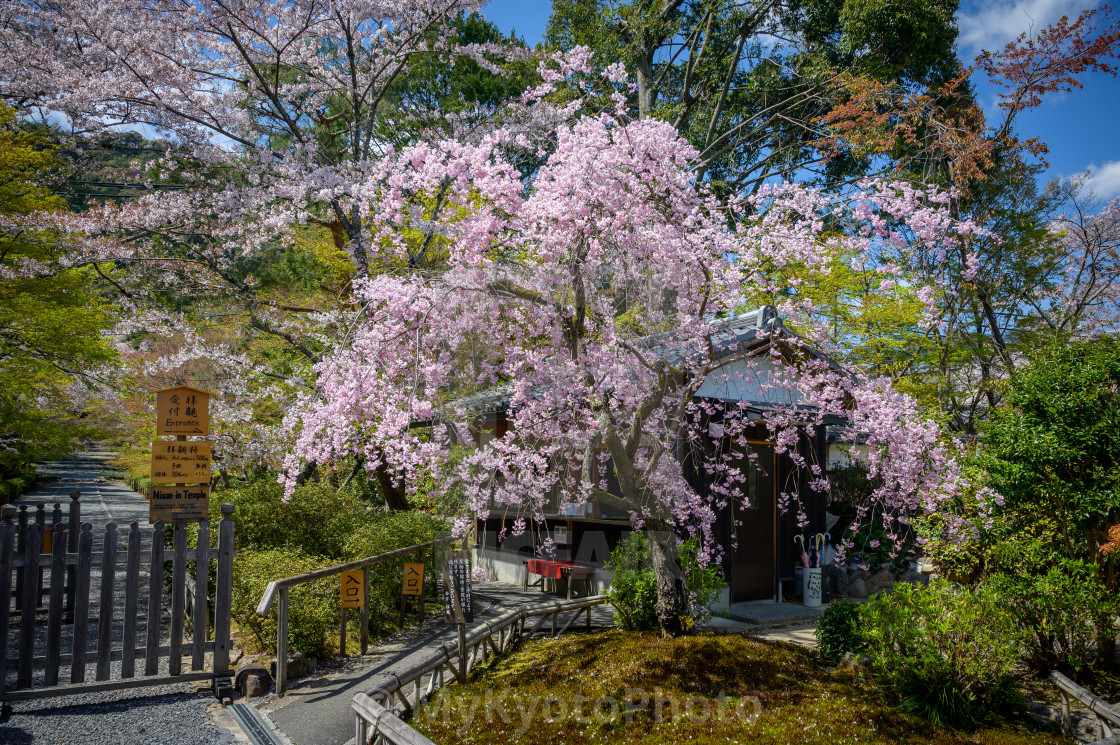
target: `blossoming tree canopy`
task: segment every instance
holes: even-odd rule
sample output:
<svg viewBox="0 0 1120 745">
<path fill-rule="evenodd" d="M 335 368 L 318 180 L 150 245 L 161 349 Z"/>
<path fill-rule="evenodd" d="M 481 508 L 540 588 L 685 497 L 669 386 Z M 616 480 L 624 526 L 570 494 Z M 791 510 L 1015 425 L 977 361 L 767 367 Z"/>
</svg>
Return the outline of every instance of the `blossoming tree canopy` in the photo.
<svg viewBox="0 0 1120 745">
<path fill-rule="evenodd" d="M 454 45 L 445 35 L 450 18 L 481 8 L 485 0 L 430 0 L 403 3 L 392 0 L 246 0 L 239 2 L 152 0 L 140 3 L 78 0 L 64 3 L 35 2 L 6 4 L 0 26 L 0 55 L 5 70 L 20 72 L 5 79 L 5 97 L 45 114 L 61 113 L 78 132 L 96 132 L 112 126 L 149 126 L 176 145 L 163 170 L 193 188 L 152 197 L 123 210 L 109 210 L 104 219 L 144 230 L 197 215 L 212 217 L 195 231 L 237 240 L 243 251 L 259 245 L 292 222 L 316 221 L 338 230 L 359 274 L 368 271 L 368 250 L 351 188 L 385 151 L 376 124 L 389 88 L 417 53 L 434 51 L 468 56 L 491 70 L 490 54 L 510 51 L 497 44 Z"/>
<path fill-rule="evenodd" d="M 444 488 L 464 488 L 470 520 L 496 509 L 517 514 L 516 528 L 542 519 L 548 495 L 558 493 L 562 502 L 598 501 L 626 511 L 654 534 L 659 618 L 668 630 L 677 627 L 684 595 L 673 534 L 685 532 L 701 537 L 709 560 L 715 557 L 714 524 L 716 512 L 742 496 L 743 473 L 731 462 L 747 450 L 743 423 L 726 411 L 735 451 L 707 453 L 704 466 L 718 487 L 701 494 L 681 474 L 681 449 L 695 444 L 692 425 L 713 412 L 694 395 L 707 378 L 724 374 L 736 350 L 720 320 L 763 296 L 782 296 L 781 310 L 805 336 L 783 335 L 783 343 L 795 349 L 797 375 L 771 377 L 763 385 L 797 390 L 797 401 L 774 409 L 766 421 L 781 449 L 792 452 L 805 421 L 840 415 L 854 423 L 871 449 L 870 468 L 882 484 L 874 503 L 895 536 L 908 516 L 937 506 L 955 490 L 955 465 L 910 401 L 879 380 L 863 385 L 800 349 L 817 341 L 812 305 L 799 299 L 796 286 L 824 273 L 839 247 L 883 274 L 882 292 L 897 289 L 889 258 L 905 251 L 944 252 L 966 240 L 971 227 L 950 220 L 942 197 L 898 185 L 872 184 L 840 200 L 797 186 L 768 189 L 751 203 L 715 200 L 692 176 L 697 153 L 669 125 L 653 120 L 632 121 L 617 113 L 584 115 L 556 128 L 554 147 L 529 184 L 507 155 L 515 135 L 497 134 L 471 146 L 456 142 L 417 145 L 387 162 L 384 179 L 366 192 L 379 244 L 393 245 L 407 195 L 442 188 L 455 216 L 432 225 L 452 246 L 446 272 L 372 277 L 358 287 L 366 312 L 349 345 L 318 364 L 318 388 L 288 418 L 299 439 L 287 465 L 292 479 L 303 459 L 320 462 L 359 452 L 369 468 L 386 467 L 399 481 L 437 472 Z M 499 385 L 508 388 L 508 432 L 475 448 L 463 396 Z M 618 488 L 592 477 L 595 461 L 611 465 Z M 751 377 L 759 359 L 742 354 L 735 375 Z M 453 441 L 470 451 L 452 467 L 446 457 Z M 822 464 L 803 462 L 823 490 Z M 914 291 L 931 304 L 933 289 L 919 287 Z"/>
</svg>

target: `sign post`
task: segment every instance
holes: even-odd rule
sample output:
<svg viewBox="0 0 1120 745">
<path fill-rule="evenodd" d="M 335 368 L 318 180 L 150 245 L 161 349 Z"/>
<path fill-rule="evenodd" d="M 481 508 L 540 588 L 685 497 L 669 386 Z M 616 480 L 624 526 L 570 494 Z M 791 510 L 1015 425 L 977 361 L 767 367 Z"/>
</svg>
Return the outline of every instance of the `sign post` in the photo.
<svg viewBox="0 0 1120 745">
<path fill-rule="evenodd" d="M 362 569 L 343 572 L 339 575 L 340 581 L 340 656 L 346 656 L 346 647 L 348 612 L 348 608 L 359 608 L 363 609 L 367 608 L 366 586 L 366 571 Z"/>
<path fill-rule="evenodd" d="M 405 563 L 403 567 L 402 589 L 400 601 L 400 626 L 404 626 L 407 597 L 412 596 L 418 598 L 419 614 L 419 622 L 423 623 L 423 607 L 422 603 L 424 571 L 425 567 L 424 563 Z"/>
<path fill-rule="evenodd" d="M 157 440 L 152 443 L 151 480 L 153 485 L 149 517 L 151 523 L 162 521 L 169 522 L 201 521 L 207 519 L 211 462 L 211 442 L 187 441 L 188 436 L 208 435 L 209 393 L 189 386 L 178 386 L 157 391 L 157 409 L 156 430 L 157 436 L 174 435 L 175 441 Z"/>
<path fill-rule="evenodd" d="M 447 551 L 443 558 L 444 613 L 446 622 L 457 623 L 458 653 L 458 675 L 460 682 L 465 683 L 467 678 L 466 624 L 473 621 L 473 613 L 470 578 L 470 551 Z"/>
</svg>

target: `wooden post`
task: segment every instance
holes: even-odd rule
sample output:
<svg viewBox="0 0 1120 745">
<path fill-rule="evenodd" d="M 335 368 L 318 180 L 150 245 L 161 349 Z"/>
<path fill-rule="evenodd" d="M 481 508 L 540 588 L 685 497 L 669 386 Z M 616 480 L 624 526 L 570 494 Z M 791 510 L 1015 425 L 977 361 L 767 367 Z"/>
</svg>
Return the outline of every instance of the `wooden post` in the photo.
<svg viewBox="0 0 1120 745">
<path fill-rule="evenodd" d="M 125 597 L 122 660 L 122 678 L 134 678 L 135 668 L 136 637 L 138 610 L 140 555 L 141 537 L 138 522 L 133 521 L 130 526 L 127 549 L 125 580 Z"/>
<path fill-rule="evenodd" d="M 56 521 L 52 531 L 52 556 L 49 595 L 49 605 L 46 645 L 46 667 L 44 675 L 44 685 L 53 686 L 58 684 L 61 645 L 63 605 L 65 600 L 64 589 L 66 562 L 66 526 Z"/>
<path fill-rule="evenodd" d="M 223 516 L 219 525 L 218 548 L 218 560 L 215 593 L 214 642 L 213 660 L 215 673 L 228 672 L 230 663 L 230 618 L 232 603 L 232 588 L 234 545 L 234 506 L 229 503 L 223 503 L 220 508 Z"/>
<path fill-rule="evenodd" d="M 90 568 L 92 561 L 92 524 L 82 523 L 78 545 L 78 557 L 71 662 L 71 683 L 83 683 L 85 678 L 85 663 L 88 640 L 86 631 L 87 627 L 90 584 Z"/>
<path fill-rule="evenodd" d="M 102 559 L 96 671 L 96 681 L 109 680 L 112 651 L 112 625 L 114 606 L 115 567 L 118 548 L 117 525 L 111 522 L 106 527 Z"/>
<path fill-rule="evenodd" d="M 19 510 L 17 526 L 17 532 L 16 555 L 23 555 L 26 551 L 28 521 L 27 504 L 19 505 Z M 16 583 L 16 596 L 15 601 L 17 610 L 22 610 L 24 602 L 24 593 L 23 589 L 25 580 L 24 576 L 25 572 L 17 572 Z"/>
<path fill-rule="evenodd" d="M 9 638 L 9 619 L 11 603 L 11 579 L 16 528 L 12 521 L 18 510 L 14 505 L 4 505 L 0 511 L 0 569 L 0 681 L 6 681 Z M 3 701 L 5 686 L 0 685 L 0 702 Z"/>
<path fill-rule="evenodd" d="M 70 495 L 71 502 L 69 506 L 68 518 L 67 549 L 68 553 L 77 553 L 81 525 L 80 516 L 80 491 L 72 491 Z M 65 617 L 68 624 L 73 622 L 74 607 L 77 576 L 77 565 L 68 565 L 66 571 L 66 612 Z"/>
<path fill-rule="evenodd" d="M 419 623 L 422 624 L 424 620 L 425 587 L 422 580 L 421 591 L 418 598 L 418 609 Z M 420 549 L 418 552 L 417 562 L 424 564 L 425 562 L 427 550 L 425 549 Z M 423 579 L 426 579 L 427 573 L 425 568 L 425 575 Z"/>
<path fill-rule="evenodd" d="M 368 653 L 368 631 L 369 609 L 369 567 L 367 566 L 362 568 L 363 599 L 360 611 L 360 642 L 361 654 L 364 655 Z"/>
<path fill-rule="evenodd" d="M 346 655 L 347 618 L 348 614 L 348 608 L 344 607 L 340 609 L 340 620 L 339 641 L 340 657 L 345 657 Z"/>
<path fill-rule="evenodd" d="M 35 522 L 39 529 L 40 543 L 40 553 L 47 540 L 46 536 L 47 530 L 45 504 L 39 504 L 36 509 Z M 41 607 L 42 600 L 44 589 L 44 568 L 38 565 L 38 561 L 36 556 L 36 593 L 34 597 L 34 603 L 32 607 L 37 610 Z"/>
<path fill-rule="evenodd" d="M 163 522 L 156 522 L 153 527 L 146 630 L 145 649 L 145 676 L 157 675 L 158 671 L 161 634 L 163 573 L 165 534 Z"/>
<path fill-rule="evenodd" d="M 1062 726 L 1063 734 L 1067 737 L 1072 737 L 1072 728 L 1070 706 L 1070 697 L 1065 691 L 1061 691 L 1062 707 Z"/>
<path fill-rule="evenodd" d="M 289 601 L 289 591 L 287 587 L 282 587 L 279 592 L 279 604 L 277 612 L 277 637 L 276 678 L 275 682 L 278 697 L 284 696 L 286 689 L 286 665 L 288 648 L 287 637 L 287 628 Z"/>
<path fill-rule="evenodd" d="M 185 610 L 186 556 L 186 537 L 185 520 L 179 519 L 175 521 L 173 552 L 171 623 L 170 631 L 171 635 L 170 644 L 169 675 L 180 675 L 182 670 L 182 647 Z"/>
<path fill-rule="evenodd" d="M 467 654 L 466 635 L 465 631 L 466 627 L 465 623 L 456 623 L 457 627 L 457 638 L 459 654 L 458 665 L 458 677 L 460 683 L 467 683 Z"/>
<path fill-rule="evenodd" d="M 41 539 L 39 523 L 35 521 L 28 526 L 24 557 L 25 562 L 22 574 L 24 578 L 23 591 L 23 604 L 21 619 L 17 675 L 17 688 L 27 688 L 31 686 L 35 635 L 37 578 L 39 571 L 39 558 Z"/>
<path fill-rule="evenodd" d="M 207 607 L 209 592 L 209 530 L 208 521 L 200 521 L 197 537 L 194 602 L 192 610 L 192 670 L 197 671 L 205 668 L 205 645 L 209 635 L 209 616 Z"/>
</svg>

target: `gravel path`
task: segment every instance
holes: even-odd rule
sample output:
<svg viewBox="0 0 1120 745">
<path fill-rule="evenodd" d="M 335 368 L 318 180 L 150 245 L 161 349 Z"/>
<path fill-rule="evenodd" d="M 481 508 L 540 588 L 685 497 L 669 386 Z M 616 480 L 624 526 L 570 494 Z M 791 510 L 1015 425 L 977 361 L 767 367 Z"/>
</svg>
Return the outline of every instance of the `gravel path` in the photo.
<svg viewBox="0 0 1120 745">
<path fill-rule="evenodd" d="M 0 744 L 19 745 L 26 743 L 54 743 L 110 745 L 140 743 L 235 743 L 231 734 L 214 726 L 207 711 L 215 702 L 210 692 L 195 692 L 190 683 L 176 685 L 82 694 L 11 704 L 14 711 L 0 722 Z M 129 524 L 136 521 L 142 529 L 147 529 L 148 502 L 140 495 L 120 483 L 102 480 L 102 473 L 108 469 L 108 453 L 94 451 L 40 467 L 45 483 L 21 500 L 31 513 L 38 504 L 46 504 L 48 515 L 56 502 L 61 503 L 65 520 L 71 491 L 81 491 L 82 521 L 93 524 L 94 557 L 101 553 L 105 525 L 115 521 L 121 541 L 117 583 L 122 582 L 124 549 Z M 95 645 L 99 608 L 100 566 L 94 563 L 91 573 L 90 611 L 87 629 L 91 647 Z M 145 638 L 147 571 L 142 571 L 137 643 Z M 124 597 L 119 590 L 115 597 L 114 638 L 120 644 Z M 36 654 L 45 652 L 45 617 L 40 618 Z M 92 682 L 95 674 L 94 655 L 87 657 L 86 682 Z M 70 624 L 64 624 L 63 652 L 71 649 Z M 71 673 L 65 663 L 60 670 L 60 681 L 68 681 Z M 150 549 L 150 530 L 145 530 L 141 548 Z M 7 686 L 14 689 L 15 672 L 10 665 Z M 119 678 L 120 661 L 112 663 L 112 677 Z M 10 646 L 17 640 L 18 624 L 10 637 Z M 161 673 L 166 674 L 168 660 L 161 658 Z M 42 670 L 35 673 L 36 686 L 41 686 Z M 143 671 L 143 660 L 137 660 L 138 673 Z"/>
</svg>

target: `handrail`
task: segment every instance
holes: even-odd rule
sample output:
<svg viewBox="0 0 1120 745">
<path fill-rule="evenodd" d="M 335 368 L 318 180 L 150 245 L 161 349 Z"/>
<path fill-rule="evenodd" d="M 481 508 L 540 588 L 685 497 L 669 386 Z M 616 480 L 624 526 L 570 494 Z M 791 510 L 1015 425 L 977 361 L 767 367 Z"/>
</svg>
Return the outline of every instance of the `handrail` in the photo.
<svg viewBox="0 0 1120 745">
<path fill-rule="evenodd" d="M 1068 737 L 1072 730 L 1072 721 L 1069 702 L 1071 697 L 1082 703 L 1097 719 L 1101 729 L 1100 740 L 1111 739 L 1112 733 L 1110 725 L 1120 728 L 1120 708 L 1110 704 L 1099 696 L 1080 686 L 1058 671 L 1052 671 L 1050 678 L 1057 686 L 1062 696 L 1062 719 L 1063 731 Z"/>
<path fill-rule="evenodd" d="M 455 542 L 460 539 L 453 536 L 446 537 L 391 551 L 342 564 L 324 568 L 298 575 L 269 582 L 256 610 L 257 615 L 263 617 L 267 616 L 278 592 L 283 589 L 350 571 L 360 569 L 380 563 L 403 557 L 415 552 Z"/>
<path fill-rule="evenodd" d="M 256 610 L 257 614 L 262 617 L 267 616 L 275 599 L 279 598 L 277 613 L 275 682 L 277 695 L 282 697 L 285 693 L 287 681 L 288 627 L 289 590 L 294 586 L 337 575 L 347 571 L 362 570 L 362 585 L 367 588 L 359 609 L 360 644 L 363 655 L 367 652 L 368 600 L 369 567 L 408 556 L 416 552 L 419 563 L 425 561 L 425 554 L 429 549 L 456 542 L 458 538 L 451 536 L 441 538 L 345 563 L 270 582 L 267 586 Z M 342 608 L 340 612 L 340 654 L 345 654 L 346 638 L 347 608 Z M 423 594 L 420 598 L 420 613 L 423 614 Z"/>
<path fill-rule="evenodd" d="M 409 711 L 443 684 L 445 667 L 457 677 L 485 658 L 487 645 L 495 652 L 505 652 L 516 639 L 531 636 L 539 630 L 549 615 L 553 617 L 551 635 L 563 634 L 585 610 L 588 628 L 591 624 L 591 607 L 609 602 L 605 596 L 599 596 L 525 607 L 509 611 L 489 622 L 485 622 L 466 635 L 466 641 L 461 651 L 457 644 L 443 643 L 413 663 L 410 668 L 380 675 L 373 679 L 368 689 L 355 695 L 351 705 L 355 715 L 355 742 L 366 742 L 370 733 L 380 736 L 383 742 L 395 745 L 429 745 L 429 741 L 398 718 L 392 699 L 395 695 L 405 710 Z M 558 630 L 559 613 L 576 611 L 563 627 Z M 526 633 L 525 620 L 540 615 L 540 621 Z M 466 655 L 465 665 L 458 666 L 450 664 L 462 654 Z M 411 697 L 401 692 L 410 684 L 414 689 Z M 426 686 L 423 679 L 430 674 Z"/>
</svg>

